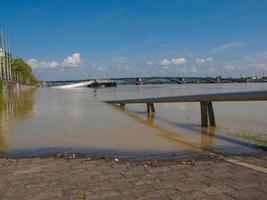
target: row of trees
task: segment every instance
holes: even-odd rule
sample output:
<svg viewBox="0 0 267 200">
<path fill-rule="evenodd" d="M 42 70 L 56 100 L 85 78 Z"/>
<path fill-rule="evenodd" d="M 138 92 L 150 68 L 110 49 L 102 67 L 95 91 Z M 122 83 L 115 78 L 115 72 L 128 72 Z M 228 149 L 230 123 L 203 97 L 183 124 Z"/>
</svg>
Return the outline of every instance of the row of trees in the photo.
<svg viewBox="0 0 267 200">
<path fill-rule="evenodd" d="M 22 58 L 15 58 L 17 59 L 13 59 L 11 63 L 11 70 L 13 75 L 13 79 L 18 82 L 20 82 L 26 84 L 38 84 L 39 82 L 33 73 L 32 70 L 31 66 L 25 62 Z"/>
<path fill-rule="evenodd" d="M 6 65 L 5 59 L 1 59 L 1 56 L 0 59 L 0 68 L 1 68 L 0 72 L 1 74 L 0 79 L 17 82 L 25 84 L 38 84 L 39 82 L 33 73 L 32 70 L 31 66 L 25 62 L 22 58 L 11 59 L 10 65 Z"/>
</svg>

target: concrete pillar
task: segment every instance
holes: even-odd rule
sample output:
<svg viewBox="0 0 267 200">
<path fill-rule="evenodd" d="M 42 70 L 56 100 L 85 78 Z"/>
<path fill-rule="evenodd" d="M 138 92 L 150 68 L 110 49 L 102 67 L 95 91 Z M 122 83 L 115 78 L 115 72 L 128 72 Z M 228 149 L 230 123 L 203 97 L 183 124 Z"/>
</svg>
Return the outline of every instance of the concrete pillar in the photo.
<svg viewBox="0 0 267 200">
<path fill-rule="evenodd" d="M 207 105 L 208 109 L 208 114 L 210 126 L 215 127 L 216 125 L 214 112 L 212 103 L 210 101 Z"/>
<path fill-rule="evenodd" d="M 151 113 L 150 112 L 150 104 L 148 103 L 146 103 L 147 107 L 147 114 Z"/>
<path fill-rule="evenodd" d="M 146 103 L 147 107 L 147 111 L 148 115 L 150 113 L 155 113 L 155 111 L 154 104 L 152 103 Z"/>
<path fill-rule="evenodd" d="M 208 114 L 207 103 L 205 102 L 200 102 L 201 114 L 201 126 L 204 127 L 208 127 L 209 123 L 208 122 Z"/>
<path fill-rule="evenodd" d="M 152 113 L 156 113 L 155 112 L 154 104 L 153 103 L 149 103 L 150 105 L 150 109 Z"/>
<path fill-rule="evenodd" d="M 215 127 L 216 125 L 214 112 L 213 107 L 211 102 L 200 102 L 201 112 L 201 126 L 204 127 L 208 127 L 210 126 Z"/>
</svg>

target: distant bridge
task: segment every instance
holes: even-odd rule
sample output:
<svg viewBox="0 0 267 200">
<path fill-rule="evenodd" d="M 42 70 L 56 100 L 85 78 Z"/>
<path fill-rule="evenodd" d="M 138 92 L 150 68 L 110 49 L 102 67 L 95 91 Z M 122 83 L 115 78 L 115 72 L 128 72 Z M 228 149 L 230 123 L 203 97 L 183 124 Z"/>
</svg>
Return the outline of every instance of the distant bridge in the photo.
<svg viewBox="0 0 267 200">
<path fill-rule="evenodd" d="M 121 78 L 114 78 L 108 79 L 114 81 L 118 83 L 119 84 L 134 84 L 139 85 L 144 84 L 163 83 L 174 83 L 178 84 L 195 83 L 238 83 L 257 82 L 267 82 L 267 77 L 264 77 L 260 79 L 254 79 L 249 77 L 245 78 L 232 78 L 212 77 L 177 77 L 159 76 L 156 76 L 152 77 L 145 77 L 137 78 L 139 77 Z"/>
<path fill-rule="evenodd" d="M 267 84 L 267 77 L 264 77 L 256 79 L 251 77 L 239 78 L 234 78 L 212 77 L 181 77 L 161 76 L 155 76 L 151 77 L 136 77 L 114 78 L 110 78 L 107 80 L 114 81 L 118 84 L 135 85 L 150 84 L 154 84 L 158 83 L 161 84 L 165 83 L 176 84 L 199 83 L 238 83 L 259 82 L 266 82 Z M 84 80 L 77 80 L 57 81 L 53 81 L 47 82 L 49 86 L 53 86 L 69 84 L 78 83 L 82 82 L 96 80 L 94 79 L 88 79 Z"/>
</svg>

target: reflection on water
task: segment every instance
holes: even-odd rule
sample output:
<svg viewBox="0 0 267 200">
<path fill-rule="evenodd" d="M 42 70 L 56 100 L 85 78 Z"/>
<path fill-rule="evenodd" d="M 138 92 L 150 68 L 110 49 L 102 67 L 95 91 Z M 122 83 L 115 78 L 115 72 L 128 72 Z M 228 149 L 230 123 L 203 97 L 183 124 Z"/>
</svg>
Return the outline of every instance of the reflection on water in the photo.
<svg viewBox="0 0 267 200">
<path fill-rule="evenodd" d="M 31 113 L 33 109 L 34 103 L 33 95 L 34 95 L 35 90 L 29 90 L 31 91 L 17 92 L 12 92 L 5 94 L 0 94 L 0 150 L 3 150 L 8 148 L 5 137 L 7 137 L 7 135 L 9 131 L 9 126 L 7 126 L 12 120 L 14 124 L 17 121 L 22 121 L 27 119 L 31 117 Z"/>
<path fill-rule="evenodd" d="M 211 84 L 207 85 L 154 85 L 132 86 L 119 86 L 115 88 L 109 88 L 94 90 L 88 88 L 67 90 L 45 88 L 27 92 L 13 93 L 0 97 L 0 151 L 8 153 L 38 153 L 42 152 L 69 151 L 83 151 L 96 153 L 101 151 L 112 152 L 143 152 L 147 153 L 188 152 L 208 152 L 213 151 L 227 153 L 247 153 L 256 151 L 254 145 L 267 146 L 267 102 L 228 102 L 214 103 L 215 114 L 217 122 L 217 128 L 200 128 L 200 109 L 198 103 L 177 103 L 155 104 L 156 113 L 147 115 L 145 105 L 126 105 L 125 109 L 103 103 L 102 99 L 112 99 L 131 98 L 155 96 L 184 95 L 198 93 L 222 92 L 267 89 L 267 84 Z"/>
<path fill-rule="evenodd" d="M 216 128 L 214 127 L 209 127 L 207 128 L 201 128 L 201 144 L 205 147 L 206 147 L 207 150 L 211 151 L 214 145 L 214 142 L 213 142 L 215 134 Z"/>
<path fill-rule="evenodd" d="M 198 150 L 199 147 L 196 145 L 192 143 L 184 141 L 180 138 L 182 138 L 182 134 L 178 132 L 173 131 L 165 127 L 163 127 L 154 123 L 155 115 L 155 113 L 151 113 L 148 115 L 145 116 L 147 117 L 146 119 L 142 119 L 138 114 L 131 112 L 129 112 L 125 111 L 125 114 L 129 116 L 131 118 L 139 123 L 145 124 L 146 125 L 150 128 L 155 129 L 159 131 L 159 133 L 158 135 L 163 138 L 172 141 L 174 141 L 181 147 L 185 150 L 190 150 L 195 149 L 193 150 Z"/>
</svg>

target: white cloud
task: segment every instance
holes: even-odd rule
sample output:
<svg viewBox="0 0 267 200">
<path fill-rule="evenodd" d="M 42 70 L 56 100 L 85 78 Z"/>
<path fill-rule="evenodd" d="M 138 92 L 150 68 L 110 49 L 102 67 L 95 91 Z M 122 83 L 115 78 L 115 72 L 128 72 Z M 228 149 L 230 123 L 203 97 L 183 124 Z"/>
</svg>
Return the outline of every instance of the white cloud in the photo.
<svg viewBox="0 0 267 200">
<path fill-rule="evenodd" d="M 170 60 L 164 59 L 160 61 L 160 65 L 176 65 L 185 64 L 186 63 L 186 59 L 182 57 L 178 58 L 173 58 Z"/>
<path fill-rule="evenodd" d="M 47 62 L 43 61 L 39 62 L 38 60 L 34 58 L 29 58 L 31 59 L 28 59 L 27 63 L 31 66 L 32 66 L 33 69 L 40 68 L 54 68 L 60 65 L 55 61 Z"/>
<path fill-rule="evenodd" d="M 27 64 L 29 64 L 33 69 L 38 67 L 38 63 L 37 59 L 33 58 L 29 58 L 31 59 L 28 59 Z"/>
<path fill-rule="evenodd" d="M 60 67 L 72 66 L 76 66 L 80 63 L 81 63 L 80 55 L 79 53 L 75 53 L 70 56 L 67 57 L 64 61 L 60 63 L 61 62 L 51 61 L 39 61 L 35 58 L 32 58 L 28 59 L 27 63 L 32 66 L 33 69 L 39 68 L 46 69 Z"/>
<path fill-rule="evenodd" d="M 245 44 L 241 42 L 230 42 L 232 43 L 227 43 L 219 46 L 211 50 L 211 53 L 216 53 L 226 51 L 232 49 L 238 48 L 244 46 Z"/>
<path fill-rule="evenodd" d="M 240 60 L 237 60 L 225 62 L 223 63 L 223 67 L 224 69 L 233 71 L 234 70 L 267 70 L 267 52 L 262 52 L 247 56 Z"/>
<path fill-rule="evenodd" d="M 175 65 L 178 65 L 186 63 L 186 59 L 181 57 L 182 58 L 174 58 L 170 61 Z"/>
<path fill-rule="evenodd" d="M 65 60 L 64 58 L 63 65 L 64 66 L 77 66 L 80 62 L 81 64 L 80 53 L 75 53 L 70 56 L 68 56 Z"/>
<path fill-rule="evenodd" d="M 213 61 L 213 58 L 212 57 L 208 57 L 207 59 L 206 57 L 206 61 L 210 63 L 214 62 Z"/>
<path fill-rule="evenodd" d="M 59 64 L 55 61 L 50 61 L 52 62 L 48 62 L 47 65 L 48 67 L 53 68 L 58 66 Z"/>
<path fill-rule="evenodd" d="M 195 61 L 197 64 L 208 64 L 213 63 L 213 58 L 212 57 L 209 57 L 205 58 L 196 58 Z"/>
<path fill-rule="evenodd" d="M 99 66 L 101 67 L 97 67 L 97 71 L 99 71 L 104 72 L 108 70 L 110 68 L 107 66 Z"/>
<path fill-rule="evenodd" d="M 164 59 L 160 61 L 160 64 L 163 65 L 170 65 L 172 63 L 166 59 Z"/>
<path fill-rule="evenodd" d="M 206 59 L 204 58 L 196 58 L 196 60 L 195 60 L 197 64 L 202 64 L 206 63 Z"/>
<path fill-rule="evenodd" d="M 55 61 L 47 62 L 43 61 L 39 63 L 38 62 L 38 67 L 43 68 L 54 68 L 60 65 Z"/>
</svg>

